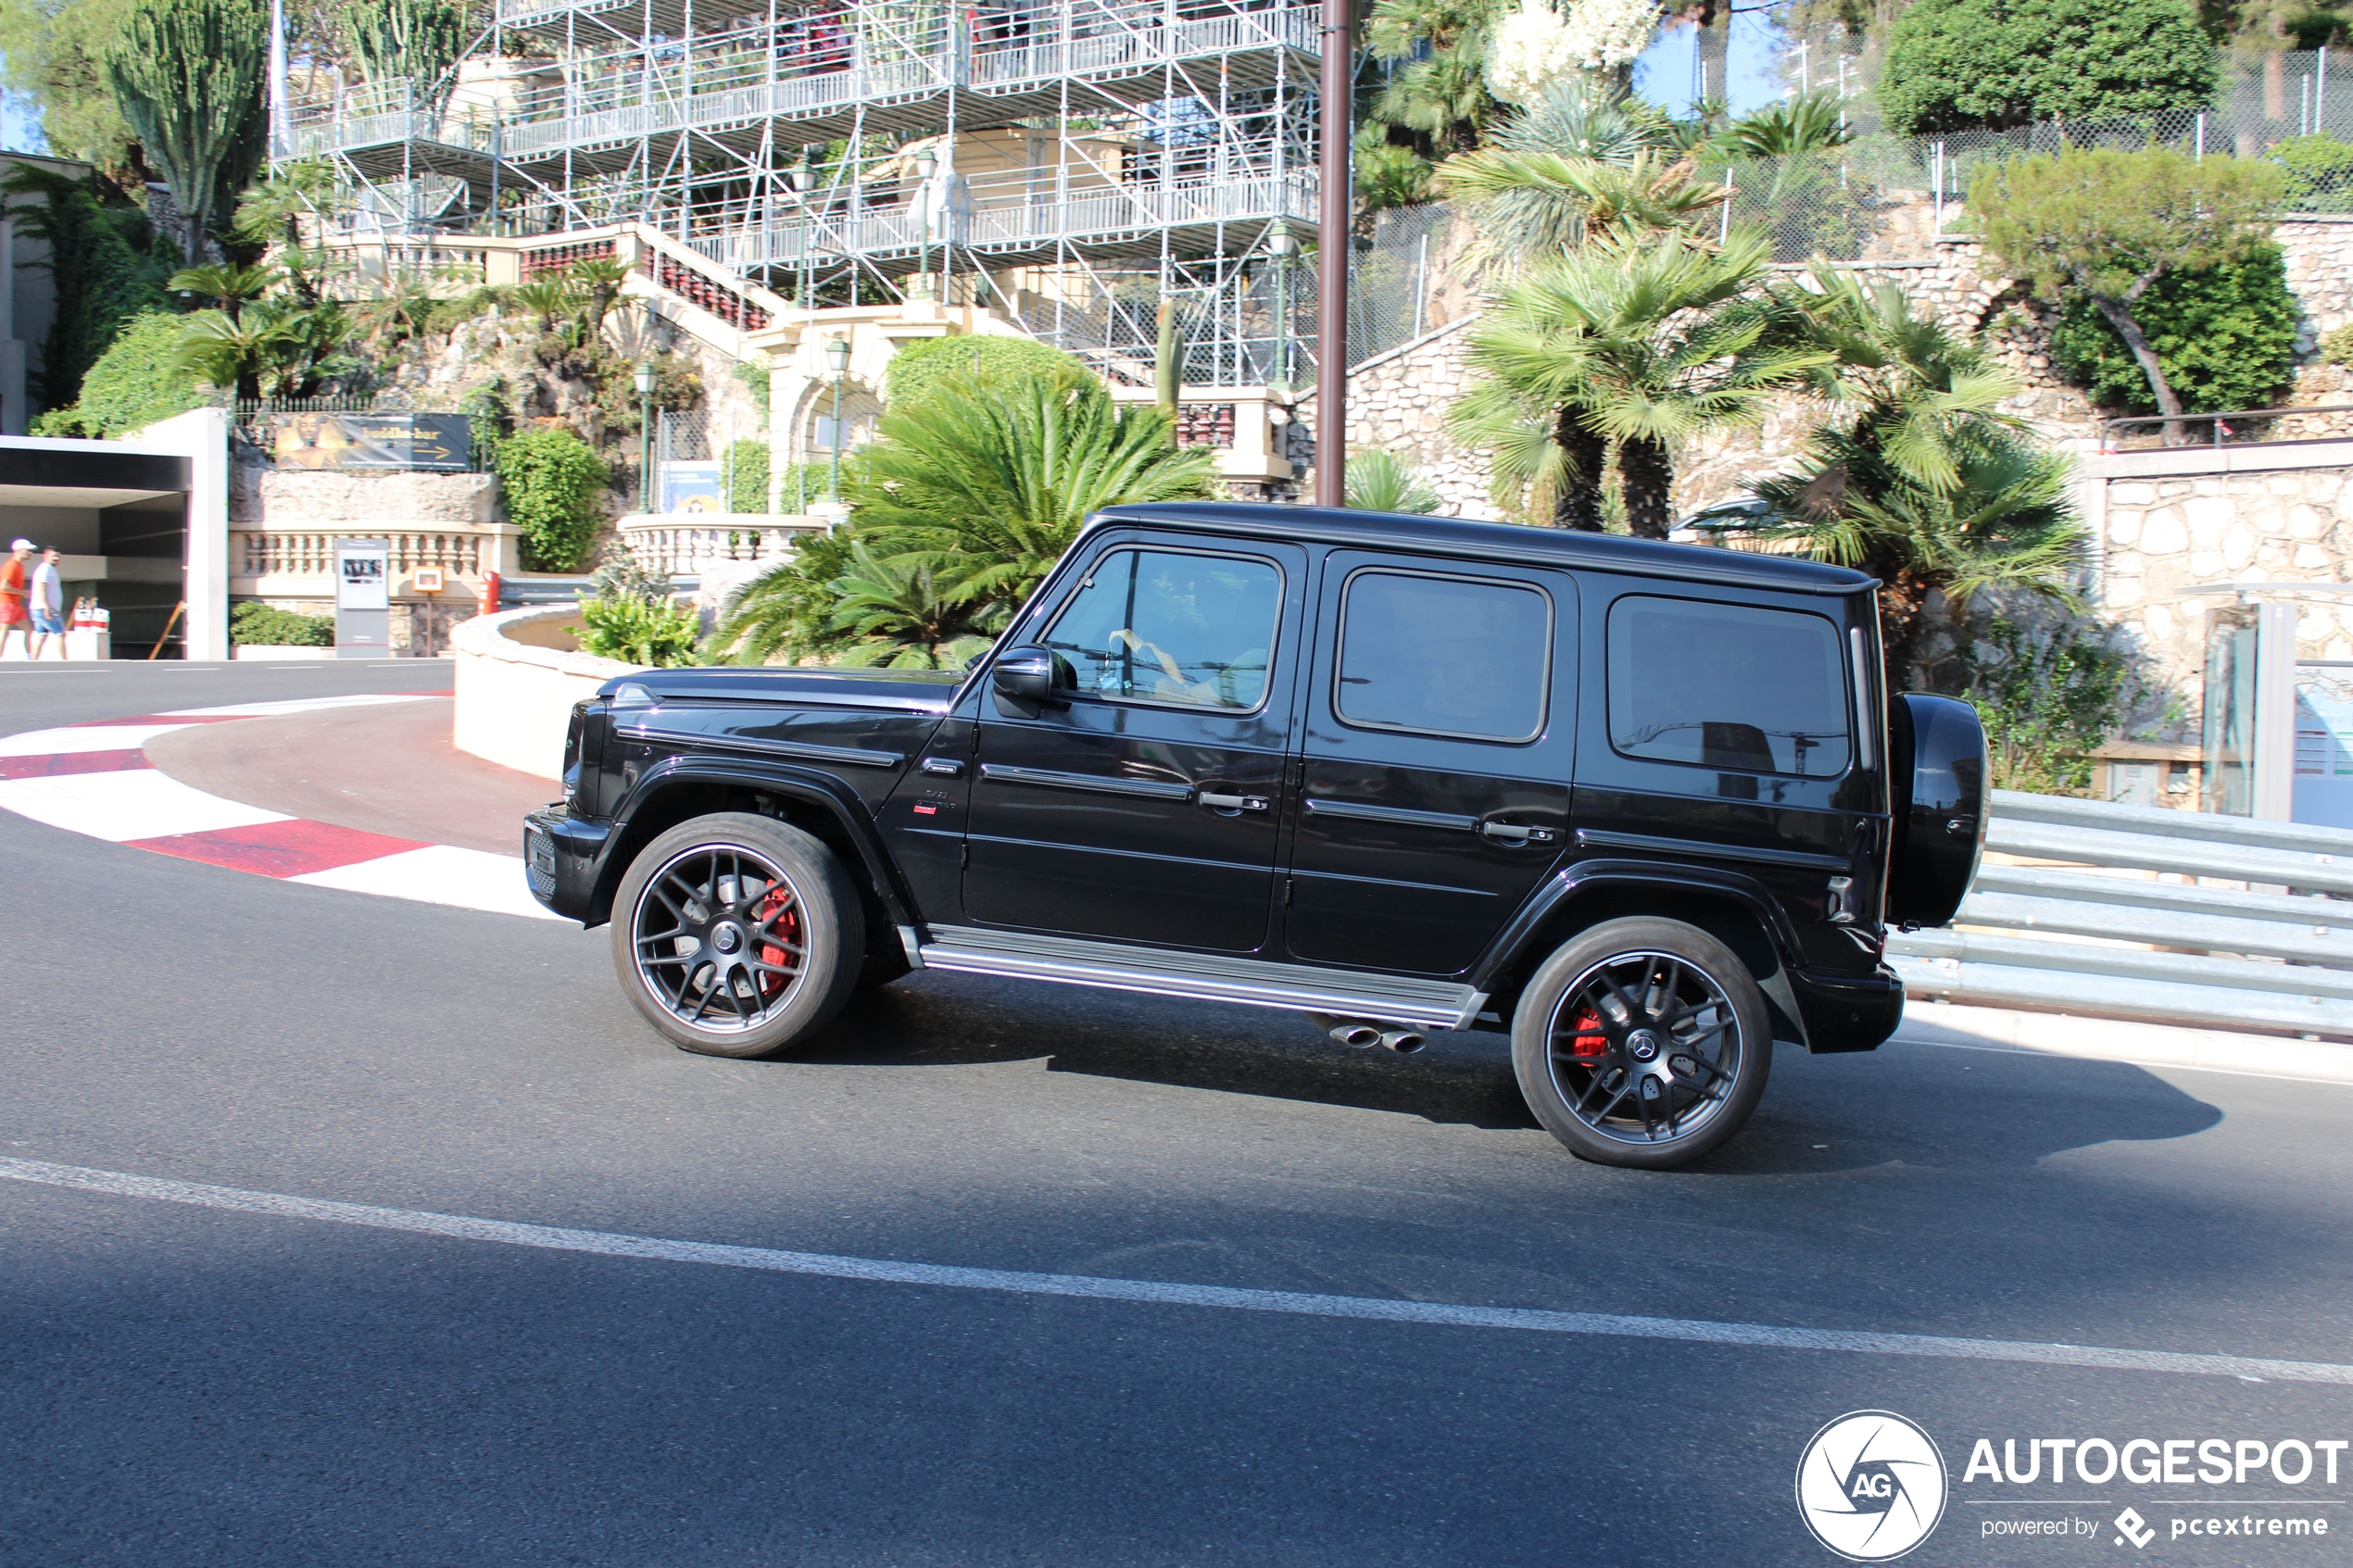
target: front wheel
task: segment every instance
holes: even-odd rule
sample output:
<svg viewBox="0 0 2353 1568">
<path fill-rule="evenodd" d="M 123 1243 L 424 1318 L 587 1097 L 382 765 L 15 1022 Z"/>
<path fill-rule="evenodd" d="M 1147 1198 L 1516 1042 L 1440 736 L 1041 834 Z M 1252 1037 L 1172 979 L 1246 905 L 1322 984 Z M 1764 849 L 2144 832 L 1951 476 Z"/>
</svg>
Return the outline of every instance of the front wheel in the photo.
<svg viewBox="0 0 2353 1568">
<path fill-rule="evenodd" d="M 1746 968 L 1724 944 L 1695 926 L 1665 919 L 1626 919 L 1596 925 L 1556 950 L 1529 980 L 1514 1015 L 1513 1047 L 1516 1073 L 1529 1106 L 1546 1129 L 1575 1154 L 1596 1162 L 1645 1169 L 1672 1169 L 1717 1148 L 1743 1126 L 1761 1097 L 1770 1065 L 1770 1030 L 1762 993 Z"/>
<path fill-rule="evenodd" d="M 688 821 L 653 839 L 635 859 L 616 892 L 611 949 L 618 976 L 634 1005 L 667 1039 L 690 1051 L 733 1058 L 755 1057 L 783 1049 L 818 1030 L 837 1012 L 859 980 L 865 948 L 863 908 L 847 873 L 824 844 L 795 827 L 750 813 L 718 813 Z"/>
</svg>

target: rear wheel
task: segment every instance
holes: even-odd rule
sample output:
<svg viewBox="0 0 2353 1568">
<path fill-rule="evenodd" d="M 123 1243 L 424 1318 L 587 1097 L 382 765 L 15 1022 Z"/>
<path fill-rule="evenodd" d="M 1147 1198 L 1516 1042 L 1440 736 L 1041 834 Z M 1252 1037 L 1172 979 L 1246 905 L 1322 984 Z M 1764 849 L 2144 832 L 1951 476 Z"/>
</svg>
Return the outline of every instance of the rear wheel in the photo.
<svg viewBox="0 0 2353 1568">
<path fill-rule="evenodd" d="M 660 835 L 639 853 L 616 891 L 612 942 L 616 972 L 634 1006 L 668 1039 L 688 1050 L 726 1057 L 754 1057 L 784 1049 L 822 1027 L 838 1010 L 859 980 L 865 951 L 863 909 L 848 875 L 824 843 L 787 824 L 748 813 L 719 813 L 689 821 Z"/>
<path fill-rule="evenodd" d="M 1581 935 L 1553 954 L 1530 980 L 1516 1010 L 1513 1031 L 1515 1070 L 1529 1106 L 1548 1131 L 1579 1157 L 1604 1163 L 1654 1170 L 1678 1166 L 1717 1148 L 1742 1127 L 1758 1102 L 1769 1070 L 1770 1029 L 1761 991 L 1743 962 L 1715 936 L 1683 922 L 1656 918 L 1609 922 Z"/>
</svg>

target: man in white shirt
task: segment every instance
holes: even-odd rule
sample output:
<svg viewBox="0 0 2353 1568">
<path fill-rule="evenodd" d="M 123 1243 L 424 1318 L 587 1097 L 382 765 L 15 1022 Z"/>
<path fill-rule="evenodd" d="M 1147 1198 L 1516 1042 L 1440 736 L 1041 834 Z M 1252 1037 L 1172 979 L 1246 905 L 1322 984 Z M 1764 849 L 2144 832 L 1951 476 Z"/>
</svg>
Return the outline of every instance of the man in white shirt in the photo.
<svg viewBox="0 0 2353 1568">
<path fill-rule="evenodd" d="M 56 639 L 57 659 L 67 659 L 62 583 L 58 564 L 60 553 L 55 546 L 44 548 L 31 579 L 30 608 L 33 632 L 30 658 L 37 661 L 49 640 Z"/>
</svg>

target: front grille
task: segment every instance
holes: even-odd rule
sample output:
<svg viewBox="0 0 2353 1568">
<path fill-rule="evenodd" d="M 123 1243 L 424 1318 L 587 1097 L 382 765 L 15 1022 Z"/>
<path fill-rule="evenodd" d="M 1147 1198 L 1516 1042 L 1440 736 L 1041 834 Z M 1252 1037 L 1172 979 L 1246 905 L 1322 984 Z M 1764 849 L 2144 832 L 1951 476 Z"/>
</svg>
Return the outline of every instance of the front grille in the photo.
<svg viewBox="0 0 2353 1568">
<path fill-rule="evenodd" d="M 527 880 L 535 896 L 544 898 L 553 896 L 557 884 L 555 850 L 551 836 L 535 827 L 526 829 L 525 837 Z"/>
</svg>

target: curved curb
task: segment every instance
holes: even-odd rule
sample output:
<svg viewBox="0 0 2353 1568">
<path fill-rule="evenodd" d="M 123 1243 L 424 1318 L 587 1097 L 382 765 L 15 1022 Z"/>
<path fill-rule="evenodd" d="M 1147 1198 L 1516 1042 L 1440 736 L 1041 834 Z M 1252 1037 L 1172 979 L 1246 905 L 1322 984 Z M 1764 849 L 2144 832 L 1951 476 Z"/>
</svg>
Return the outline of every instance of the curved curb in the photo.
<svg viewBox="0 0 2353 1568">
<path fill-rule="evenodd" d="M 336 708 L 422 700 L 433 695 L 361 696 L 244 704 L 174 711 L 27 732 L 0 737 L 0 806 L 36 822 L 105 841 L 284 881 L 527 918 L 560 919 L 530 897 L 521 858 L 396 837 L 281 814 L 200 791 L 158 771 L 145 755 L 145 744 L 156 735 L 195 725 Z"/>
</svg>

